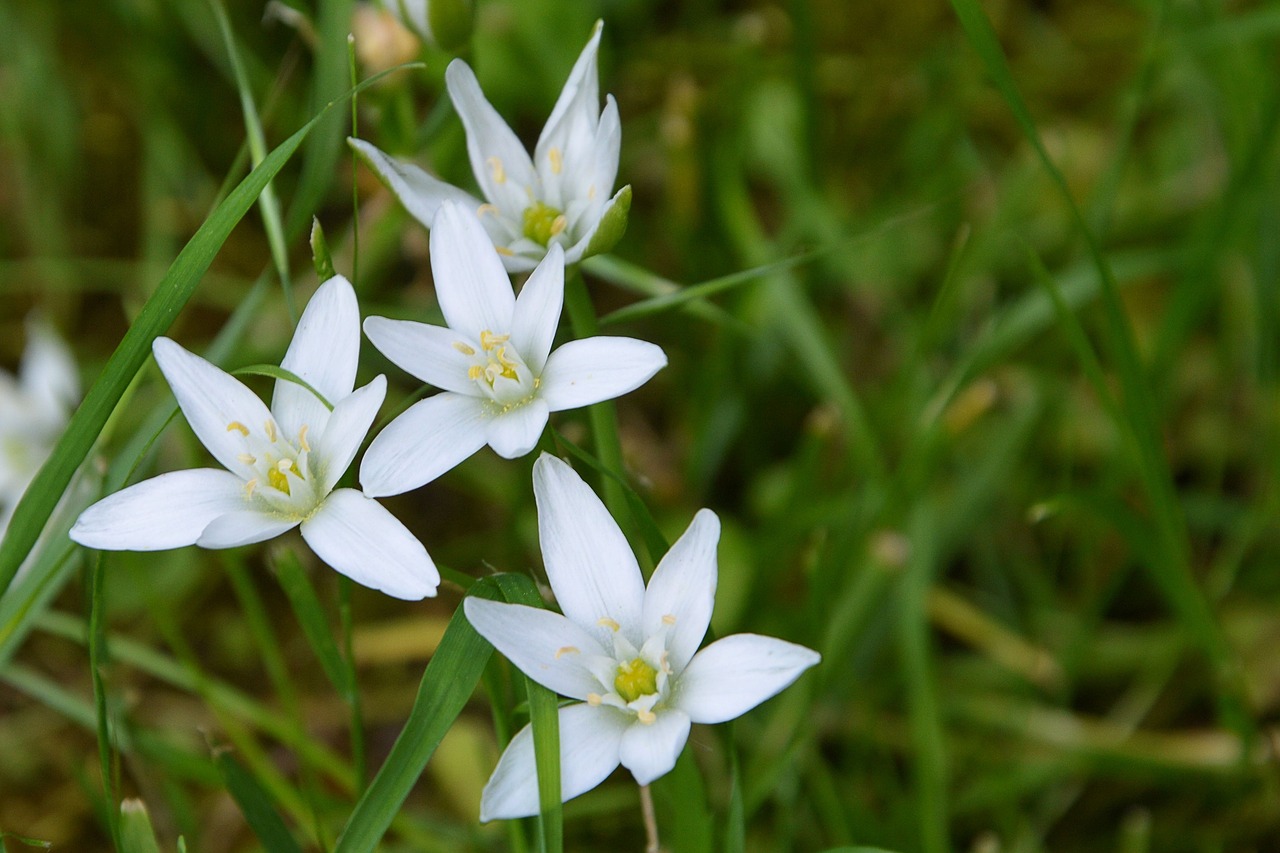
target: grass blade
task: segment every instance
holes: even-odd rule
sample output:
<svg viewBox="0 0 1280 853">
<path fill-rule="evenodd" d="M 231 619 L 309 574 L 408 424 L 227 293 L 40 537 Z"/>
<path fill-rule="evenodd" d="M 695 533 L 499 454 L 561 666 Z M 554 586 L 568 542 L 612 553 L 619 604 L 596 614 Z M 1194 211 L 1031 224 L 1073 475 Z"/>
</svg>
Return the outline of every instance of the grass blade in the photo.
<svg viewBox="0 0 1280 853">
<path fill-rule="evenodd" d="M 120 834 L 119 845 L 120 853 L 161 853 L 145 804 L 141 800 L 129 798 L 121 802 L 119 813 Z"/>
<path fill-rule="evenodd" d="M 264 849 L 277 853 L 302 853 L 300 848 L 272 803 L 270 797 L 257 781 L 235 758 L 229 749 L 217 749 L 214 758 L 227 790 L 236 802 L 255 836 L 262 842 Z"/>
</svg>

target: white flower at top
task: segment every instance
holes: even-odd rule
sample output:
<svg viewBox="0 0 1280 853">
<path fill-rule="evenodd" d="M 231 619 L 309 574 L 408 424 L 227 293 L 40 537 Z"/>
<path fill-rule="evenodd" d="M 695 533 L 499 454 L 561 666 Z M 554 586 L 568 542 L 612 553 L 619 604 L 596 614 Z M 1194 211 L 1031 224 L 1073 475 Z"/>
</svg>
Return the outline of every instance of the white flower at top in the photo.
<svg viewBox="0 0 1280 853">
<path fill-rule="evenodd" d="M 354 149 L 399 198 L 409 212 L 429 229 L 434 227 L 435 214 L 444 200 L 456 200 L 478 216 L 509 272 L 531 271 L 553 245 L 563 248 L 566 263 L 575 264 L 588 255 L 608 250 L 621 235 L 630 201 L 629 185 L 611 196 L 618 169 L 621 132 L 616 101 L 609 95 L 600 113 L 596 57 L 603 23 L 598 21 L 591 38 L 578 59 L 537 142 L 532 160 L 516 135 L 486 99 L 470 67 L 462 60 L 453 60 L 446 72 L 446 86 L 466 131 L 468 152 L 474 174 L 486 200 L 482 202 L 463 190 L 443 182 L 410 163 L 394 160 L 363 140 L 349 139 Z"/>
<path fill-rule="evenodd" d="M 821 658 L 815 651 L 778 639 L 748 634 L 728 636 L 698 650 L 711 620 L 717 579 L 716 550 L 720 529 L 716 514 L 703 508 L 658 565 L 647 587 L 625 538 L 598 498 L 568 465 L 545 454 L 536 462 L 533 475 L 541 544 L 547 575 L 563 613 L 469 597 L 464 602 L 465 613 L 474 628 L 529 677 L 556 692 L 582 701 L 559 709 L 562 797 L 567 800 L 592 789 L 622 763 L 642 786 L 671 771 L 687 740 L 691 723 L 716 723 L 734 719 L 784 689 Z M 529 816 L 539 812 L 532 730 L 527 725 L 510 743 L 482 794 L 481 821 Z"/>
<path fill-rule="evenodd" d="M 516 458 L 532 451 L 552 412 L 581 407 L 617 397 L 640 386 L 667 363 L 661 348 L 632 338 L 603 336 L 571 341 L 551 352 L 563 304 L 564 262 L 560 248 L 555 245 L 526 281 L 517 299 L 495 251 L 474 216 L 456 202 L 443 203 L 430 236 L 430 256 L 437 297 L 448 328 L 378 317 L 367 318 L 363 328 L 375 347 L 401 368 L 444 392 L 414 404 L 377 435 L 362 461 L 359 478 L 366 493 L 375 497 L 398 494 L 425 484 L 457 465 L 487 443 L 503 458 Z"/>
<path fill-rule="evenodd" d="M 15 506 L 50 453 L 53 445 L 61 434 L 81 392 L 76 365 L 66 345 L 46 323 L 30 318 L 26 325 L 27 341 L 17 377 L 0 370 L 0 537 L 4 533 Z"/>
<path fill-rule="evenodd" d="M 383 375 L 353 391 L 360 341 L 358 304 L 350 283 L 335 276 L 317 290 L 304 312 L 281 367 L 311 386 L 311 390 L 285 378 L 277 379 L 270 409 L 241 382 L 165 337 L 152 345 L 156 359 L 195 435 L 227 470 L 199 469 L 167 473 L 114 493 L 85 510 L 69 533 L 74 541 L 94 549 L 148 551 L 195 545 L 208 548 L 228 548 L 267 540 L 298 526 L 305 541 L 323 561 L 355 581 L 398 598 L 415 600 L 434 594 L 440 579 L 434 563 L 418 540 L 380 504 L 353 488 L 333 489 L 356 454 L 384 399 L 386 384 Z"/>
</svg>

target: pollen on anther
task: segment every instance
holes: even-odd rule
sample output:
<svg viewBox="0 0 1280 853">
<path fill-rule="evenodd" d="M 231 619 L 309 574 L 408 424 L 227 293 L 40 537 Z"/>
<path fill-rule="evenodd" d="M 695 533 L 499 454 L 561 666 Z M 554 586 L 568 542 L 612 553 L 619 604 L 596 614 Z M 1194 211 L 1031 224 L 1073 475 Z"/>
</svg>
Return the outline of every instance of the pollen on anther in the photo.
<svg viewBox="0 0 1280 853">
<path fill-rule="evenodd" d="M 277 431 L 275 423 L 271 420 L 264 421 L 264 431 L 265 431 L 269 441 L 274 442 L 277 440 Z"/>
<path fill-rule="evenodd" d="M 238 421 L 232 421 L 227 426 L 227 431 L 239 431 L 242 435 L 247 437 L 249 434 L 249 430 L 245 425 Z"/>
<path fill-rule="evenodd" d="M 608 617 L 603 617 L 598 620 L 597 624 L 601 626 L 606 627 L 615 632 L 619 631 L 621 626 L 618 622 Z"/>
<path fill-rule="evenodd" d="M 561 173 L 563 166 L 563 161 L 561 151 L 557 148 L 551 148 L 548 154 L 552 172 L 557 175 Z"/>
<path fill-rule="evenodd" d="M 485 161 L 490 165 L 493 179 L 496 183 L 501 184 L 505 183 L 506 179 L 505 171 L 501 160 L 495 156 L 491 156 Z"/>
<path fill-rule="evenodd" d="M 301 426 L 299 433 L 299 446 L 302 451 L 306 452 L 310 452 L 310 448 L 306 438 L 309 426 L 305 424 Z"/>
<path fill-rule="evenodd" d="M 501 255 L 511 257 L 516 254 L 510 249 L 506 247 L 502 246 L 494 246 L 497 253 Z"/>
<path fill-rule="evenodd" d="M 566 646 L 558 649 L 555 654 L 555 658 L 556 660 L 560 659 L 563 655 L 580 653 L 580 651 L 577 647 L 571 646 Z"/>
<path fill-rule="evenodd" d="M 495 215 L 499 214 L 499 210 L 494 204 L 486 203 L 479 206 L 476 212 L 478 217 L 481 217 L 487 214 Z"/>
<path fill-rule="evenodd" d="M 459 341 L 452 342 L 452 347 L 457 351 L 466 356 L 473 356 L 476 352 L 474 348 L 463 342 Z"/>
<path fill-rule="evenodd" d="M 662 616 L 661 621 L 666 625 L 672 625 L 676 624 L 677 618 L 672 614 L 666 614 Z"/>
<path fill-rule="evenodd" d="M 644 710 L 640 710 L 637 712 L 637 716 L 641 724 L 650 725 L 656 722 L 656 716 L 652 711 Z"/>
<path fill-rule="evenodd" d="M 555 236 L 564 231 L 567 226 L 567 219 L 565 215 L 561 214 L 554 219 L 550 231 L 551 236 Z"/>
<path fill-rule="evenodd" d="M 480 380 L 484 375 L 485 371 L 483 367 L 479 365 L 472 365 L 468 370 L 468 378 L 472 380 Z"/>
<path fill-rule="evenodd" d="M 257 463 L 256 457 L 248 453 L 240 453 L 237 457 L 240 462 L 251 466 Z"/>
<path fill-rule="evenodd" d="M 246 482 L 244 487 L 245 497 L 246 499 L 251 498 L 258 484 L 258 480 L 255 478 Z"/>
<path fill-rule="evenodd" d="M 597 706 L 601 704 L 603 700 L 603 698 L 599 693 L 587 693 L 586 699 L 587 703 L 592 706 Z"/>
</svg>

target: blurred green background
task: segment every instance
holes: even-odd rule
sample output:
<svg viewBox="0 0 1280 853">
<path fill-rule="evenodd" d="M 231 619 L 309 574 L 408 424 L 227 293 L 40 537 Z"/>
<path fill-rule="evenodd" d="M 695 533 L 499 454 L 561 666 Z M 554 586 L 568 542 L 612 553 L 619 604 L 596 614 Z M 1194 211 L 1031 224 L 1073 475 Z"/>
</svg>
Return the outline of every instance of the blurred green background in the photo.
<svg viewBox="0 0 1280 853">
<path fill-rule="evenodd" d="M 820 649 L 822 666 L 728 731 L 695 730 L 686 754 L 698 767 L 656 784 L 660 822 L 674 850 L 720 849 L 735 756 L 741 767 L 748 850 L 821 850 L 859 843 L 903 851 L 1256 851 L 1280 849 L 1280 781 L 1273 748 L 1280 705 L 1280 157 L 1280 3 L 1218 2 L 983 2 L 999 42 L 986 43 L 945 3 L 478 0 L 469 59 L 495 107 L 531 144 L 596 18 L 605 19 L 600 90 L 617 96 L 624 126 L 619 181 L 635 187 L 629 230 L 613 254 L 584 268 L 599 315 L 670 287 L 765 268 L 705 301 L 607 326 L 663 345 L 671 365 L 618 407 L 628 473 L 670 536 L 706 505 L 725 520 L 715 631 L 768 633 Z M 250 162 L 239 95 L 212 7 L 200 0 L 5 0 L 0 22 L 0 364 L 17 365 L 27 313 L 37 307 L 71 342 L 89 384 L 181 247 Z M 245 851 L 258 846 L 208 757 L 227 743 L 267 780 L 303 844 L 331 844 L 353 801 L 308 742 L 350 771 L 345 709 L 317 665 L 261 550 L 111 555 L 106 575 L 111 658 L 103 671 L 119 743 L 120 792 L 145 799 L 165 849 Z M 236 0 L 226 10 L 271 146 L 348 88 L 346 33 L 354 31 L 361 76 L 418 57 L 426 69 L 398 72 L 359 98 L 359 135 L 470 187 L 463 132 L 442 91 L 446 53 L 419 45 L 371 8 L 343 0 L 270 4 Z M 0 674 L 0 829 L 74 850 L 108 850 L 85 640 L 86 595 L 75 574 Z M 424 232 L 344 149 L 351 115 L 338 109 L 277 179 L 299 304 L 315 285 L 305 233 L 316 213 L 367 314 L 428 318 L 434 310 Z M 441 562 L 477 577 L 492 568 L 541 574 L 528 469 L 484 452 L 424 489 L 387 502 Z M 352 604 L 372 770 L 396 734 L 458 591 L 446 585 L 438 600 L 408 606 L 359 589 Z M 498 753 L 485 698 L 478 696 L 429 767 L 384 849 L 508 850 L 508 830 L 476 824 L 478 793 Z M 245 216 L 169 335 L 202 349 L 251 292 L 260 298 L 224 362 L 230 367 L 278 359 L 291 329 L 258 209 Z M 643 839 L 634 789 L 622 773 L 566 808 L 567 849 L 639 850 Z M 95 458 L 108 461 L 166 400 L 165 383 L 150 369 L 120 410 Z M 137 476 L 202 463 L 199 446 L 179 418 L 147 456 Z M 998 43 L 1044 147 L 1081 212 L 1077 219 L 999 86 Z M 254 644 L 254 607 L 280 636 L 285 689 Z M 389 374 L 389 411 L 417 386 L 366 346 L 361 375 Z M 690 824 L 688 797 L 705 796 L 715 827 Z M 336 582 L 321 566 L 314 577 L 337 622 Z M 585 417 L 567 412 L 554 426 L 589 442 Z M 303 721 L 291 738 L 269 721 Z"/>
</svg>

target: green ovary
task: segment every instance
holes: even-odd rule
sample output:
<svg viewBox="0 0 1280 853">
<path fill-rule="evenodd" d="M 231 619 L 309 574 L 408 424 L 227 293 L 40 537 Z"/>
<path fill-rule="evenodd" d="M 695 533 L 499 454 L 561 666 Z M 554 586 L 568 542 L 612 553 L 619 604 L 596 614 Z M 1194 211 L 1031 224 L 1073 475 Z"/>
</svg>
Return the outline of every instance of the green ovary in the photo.
<svg viewBox="0 0 1280 853">
<path fill-rule="evenodd" d="M 656 670 L 640 657 L 629 662 L 620 664 L 618 668 L 618 673 L 615 679 L 614 686 L 619 696 L 629 703 L 643 696 L 657 692 L 656 675 Z"/>
<path fill-rule="evenodd" d="M 562 232 L 568 223 L 561 211 L 536 200 L 532 205 L 524 210 L 523 217 L 523 236 L 543 246 L 547 246 L 553 237 Z"/>
</svg>

